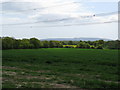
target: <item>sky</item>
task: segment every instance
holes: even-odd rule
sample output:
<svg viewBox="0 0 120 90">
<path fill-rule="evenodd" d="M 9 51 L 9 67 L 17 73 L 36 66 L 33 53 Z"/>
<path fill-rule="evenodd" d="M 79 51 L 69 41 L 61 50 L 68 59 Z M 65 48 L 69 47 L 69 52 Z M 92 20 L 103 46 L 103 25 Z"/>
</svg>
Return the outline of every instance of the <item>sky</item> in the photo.
<svg viewBox="0 0 120 90">
<path fill-rule="evenodd" d="M 118 8 L 118 1 L 116 0 L 106 0 L 102 1 L 94 0 L 89 0 L 89 2 L 85 0 L 84 2 L 80 0 L 13 0 L 0 0 L 0 16 L 2 17 L 0 21 L 0 27 L 2 30 L 0 34 L 2 36 L 8 36 L 16 38 L 30 38 L 35 37 L 39 39 L 52 38 L 79 38 L 83 37 L 96 38 L 102 38 L 111 39 L 115 40 L 118 39 L 118 21 L 117 23 L 118 17 L 118 12 L 117 14 Z M 110 23 L 104 23 L 106 22 L 112 22 Z"/>
</svg>

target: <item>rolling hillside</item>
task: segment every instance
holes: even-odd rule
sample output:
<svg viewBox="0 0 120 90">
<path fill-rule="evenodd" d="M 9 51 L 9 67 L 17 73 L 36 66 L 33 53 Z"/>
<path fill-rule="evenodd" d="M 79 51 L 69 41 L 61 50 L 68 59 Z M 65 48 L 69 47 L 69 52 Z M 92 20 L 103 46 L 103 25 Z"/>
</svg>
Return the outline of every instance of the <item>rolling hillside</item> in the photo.
<svg viewBox="0 0 120 90">
<path fill-rule="evenodd" d="M 39 39 L 42 41 L 47 40 L 48 41 L 52 40 L 59 41 L 81 41 L 79 40 L 86 41 L 93 41 L 100 40 L 109 41 L 111 39 L 98 38 L 49 38 L 47 39 Z"/>
</svg>

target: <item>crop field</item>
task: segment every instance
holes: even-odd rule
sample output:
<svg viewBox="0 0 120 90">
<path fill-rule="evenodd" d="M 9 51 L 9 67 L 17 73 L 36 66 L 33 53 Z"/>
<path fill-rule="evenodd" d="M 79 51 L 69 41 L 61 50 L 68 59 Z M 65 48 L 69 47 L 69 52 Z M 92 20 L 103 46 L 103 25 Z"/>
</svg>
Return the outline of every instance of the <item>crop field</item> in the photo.
<svg viewBox="0 0 120 90">
<path fill-rule="evenodd" d="M 2 84 L 3 82 L 3 88 L 117 88 L 120 80 L 118 77 L 118 50 L 105 50 L 89 49 L 69 48 L 50 48 L 46 49 L 42 48 L 43 49 L 29 49 L 3 50 L 2 55 L 2 73 L 3 79 Z"/>
<path fill-rule="evenodd" d="M 63 45 L 63 47 L 71 47 L 76 48 L 78 46 L 76 45 Z"/>
</svg>

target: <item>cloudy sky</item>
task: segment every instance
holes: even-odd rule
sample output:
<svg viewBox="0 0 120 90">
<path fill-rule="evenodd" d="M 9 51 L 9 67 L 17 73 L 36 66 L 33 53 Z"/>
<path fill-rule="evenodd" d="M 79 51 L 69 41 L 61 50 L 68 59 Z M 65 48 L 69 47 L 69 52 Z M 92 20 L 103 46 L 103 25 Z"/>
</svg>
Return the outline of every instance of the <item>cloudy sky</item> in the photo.
<svg viewBox="0 0 120 90">
<path fill-rule="evenodd" d="M 117 13 L 118 9 L 118 4 L 117 0 L 108 0 L 110 1 L 106 0 L 100 2 L 100 0 L 92 0 L 88 2 L 87 1 L 75 0 L 13 0 L 0 0 L 0 15 L 2 19 L 0 23 L 0 28 L 2 28 L 2 33 L 0 33 L 0 35 L 5 36 L 9 36 L 17 38 L 28 38 L 35 37 L 40 39 L 49 38 L 72 38 L 87 37 L 104 38 L 113 39 L 117 39 L 118 37 L 118 22 L 117 24 L 118 17 Z"/>
</svg>

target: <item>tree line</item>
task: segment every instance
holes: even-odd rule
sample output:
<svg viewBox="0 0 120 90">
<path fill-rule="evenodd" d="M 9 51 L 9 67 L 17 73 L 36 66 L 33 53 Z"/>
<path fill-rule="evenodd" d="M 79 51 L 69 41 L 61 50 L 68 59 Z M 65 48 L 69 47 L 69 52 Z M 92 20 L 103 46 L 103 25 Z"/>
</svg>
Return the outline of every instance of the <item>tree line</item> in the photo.
<svg viewBox="0 0 120 90">
<path fill-rule="evenodd" d="M 49 41 L 40 41 L 40 40 L 36 38 L 24 39 L 16 39 L 12 37 L 0 37 L 0 41 L 2 42 L 2 47 L 3 51 L 5 49 L 31 49 L 46 48 L 77 48 L 92 49 L 120 49 L 120 42 L 119 40 L 109 41 L 100 40 L 94 41 L 51 41 L 53 40 Z"/>
</svg>

